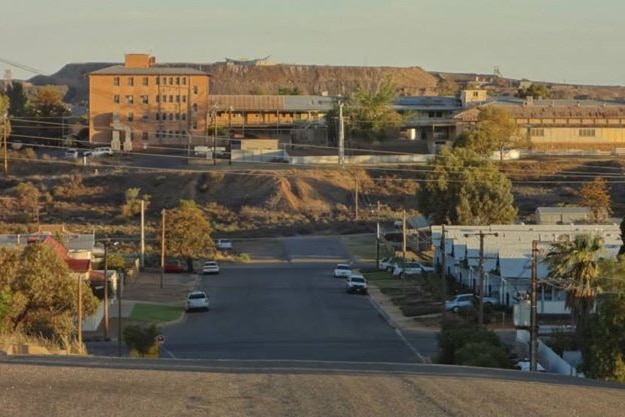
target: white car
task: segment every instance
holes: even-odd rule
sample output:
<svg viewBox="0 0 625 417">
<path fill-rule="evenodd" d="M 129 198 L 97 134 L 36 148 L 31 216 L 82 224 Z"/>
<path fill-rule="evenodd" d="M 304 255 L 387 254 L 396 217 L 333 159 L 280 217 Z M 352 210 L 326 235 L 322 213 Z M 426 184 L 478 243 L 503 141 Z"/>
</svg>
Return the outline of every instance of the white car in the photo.
<svg viewBox="0 0 625 417">
<path fill-rule="evenodd" d="M 530 370 L 530 363 L 529 359 L 524 359 L 526 360 L 519 361 L 516 363 L 515 368 L 525 372 L 529 372 Z M 541 364 L 537 362 L 537 371 L 540 372 L 546 372 L 546 370 Z"/>
<path fill-rule="evenodd" d="M 394 265 L 392 273 L 393 276 L 399 276 L 412 275 L 424 273 L 434 272 L 434 268 L 432 266 L 423 264 L 419 262 L 415 262 L 411 261 L 402 266 L 398 262 Z"/>
<path fill-rule="evenodd" d="M 113 151 L 111 147 L 97 147 L 92 150 L 84 152 L 82 156 L 89 157 L 113 156 Z"/>
<path fill-rule="evenodd" d="M 368 289 L 367 282 L 363 275 L 357 274 L 352 274 L 347 278 L 346 285 L 346 292 L 349 293 L 360 292 L 364 294 L 368 294 Z"/>
<path fill-rule="evenodd" d="M 219 265 L 214 261 L 206 261 L 203 265 L 202 270 L 202 274 L 219 274 L 220 270 Z"/>
<path fill-rule="evenodd" d="M 333 276 L 336 278 L 344 277 L 348 277 L 352 274 L 352 270 L 350 265 L 348 264 L 337 264 L 337 265 L 334 270 Z"/>
<path fill-rule="evenodd" d="M 392 272 L 394 267 L 395 262 L 395 258 L 393 257 L 386 257 L 388 258 L 381 259 L 379 263 L 379 270 L 390 272 Z"/>
<path fill-rule="evenodd" d="M 469 310 L 475 307 L 478 297 L 473 294 L 468 293 L 466 294 L 460 294 L 453 297 L 445 301 L 445 307 L 446 311 L 451 311 L 457 313 L 460 311 L 464 311 Z M 499 299 L 492 297 L 486 297 L 486 296 L 482 298 L 484 305 L 493 306 L 499 304 Z"/>
<path fill-rule="evenodd" d="M 209 309 L 209 299 L 207 294 L 203 291 L 193 291 L 188 294 L 187 299 L 185 305 L 185 311 L 189 312 L 193 310 L 202 309 L 208 311 Z"/>
<path fill-rule="evenodd" d="M 231 241 L 227 239 L 218 239 L 215 243 L 217 249 L 224 251 L 233 249 L 232 241 Z"/>
<path fill-rule="evenodd" d="M 65 150 L 64 157 L 66 159 L 78 159 L 79 155 L 79 153 L 77 149 L 70 148 Z"/>
</svg>

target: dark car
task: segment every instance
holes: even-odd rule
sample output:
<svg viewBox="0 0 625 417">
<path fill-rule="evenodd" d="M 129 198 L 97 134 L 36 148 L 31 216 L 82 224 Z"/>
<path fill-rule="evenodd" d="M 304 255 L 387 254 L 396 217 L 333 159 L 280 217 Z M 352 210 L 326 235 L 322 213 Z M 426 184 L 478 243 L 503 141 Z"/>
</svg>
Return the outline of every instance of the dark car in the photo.
<svg viewBox="0 0 625 417">
<path fill-rule="evenodd" d="M 181 261 L 169 261 L 165 263 L 165 266 L 164 271 L 168 273 L 179 273 L 184 271 L 184 269 Z"/>
</svg>

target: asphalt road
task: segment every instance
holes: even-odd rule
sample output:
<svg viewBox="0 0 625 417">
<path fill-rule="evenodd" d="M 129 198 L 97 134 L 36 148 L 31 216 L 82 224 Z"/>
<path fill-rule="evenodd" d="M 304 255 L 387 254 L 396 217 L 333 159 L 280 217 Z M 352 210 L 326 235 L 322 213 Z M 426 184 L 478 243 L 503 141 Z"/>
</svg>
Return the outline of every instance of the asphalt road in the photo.
<svg viewBox="0 0 625 417">
<path fill-rule="evenodd" d="M 243 267 L 223 266 L 220 275 L 207 275 L 202 278 L 200 287 L 210 293 L 211 311 L 189 313 L 182 322 L 165 329 L 166 342 L 162 351 L 162 356 L 178 358 L 297 360 L 390 362 L 414 363 L 419 359 L 373 307 L 366 296 L 345 294 L 344 280 L 331 277 L 334 262 L 321 262 L 319 251 L 331 250 L 336 258 L 341 260 L 338 248 L 317 239 L 311 239 L 304 243 L 299 239 L 288 251 L 290 264 L 251 265 Z M 313 263 L 304 262 L 314 260 L 319 262 Z"/>
</svg>

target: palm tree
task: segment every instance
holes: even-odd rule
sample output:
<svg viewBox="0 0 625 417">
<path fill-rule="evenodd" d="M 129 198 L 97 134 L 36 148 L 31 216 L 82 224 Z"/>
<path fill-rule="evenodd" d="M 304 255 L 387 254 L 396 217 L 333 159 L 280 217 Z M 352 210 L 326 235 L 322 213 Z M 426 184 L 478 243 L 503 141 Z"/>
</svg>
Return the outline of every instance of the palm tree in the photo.
<svg viewBox="0 0 625 417">
<path fill-rule="evenodd" d="M 587 234 L 580 234 L 572 241 L 554 242 L 544 261 L 549 269 L 548 278 L 552 284 L 563 289 L 566 293 L 565 306 L 571 309 L 572 319 L 578 330 L 580 322 L 589 314 L 593 307 L 597 295 L 602 292 L 600 281 L 600 256 L 604 249 L 604 242 L 602 236 Z"/>
</svg>

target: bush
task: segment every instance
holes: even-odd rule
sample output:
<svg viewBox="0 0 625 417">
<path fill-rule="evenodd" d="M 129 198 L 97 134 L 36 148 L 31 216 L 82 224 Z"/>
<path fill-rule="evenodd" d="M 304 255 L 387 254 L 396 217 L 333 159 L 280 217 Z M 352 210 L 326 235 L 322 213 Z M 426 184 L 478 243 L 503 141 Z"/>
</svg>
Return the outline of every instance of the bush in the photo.
<svg viewBox="0 0 625 417">
<path fill-rule="evenodd" d="M 160 328 L 153 324 L 151 326 L 145 327 L 138 325 L 132 325 L 126 326 L 123 330 L 124 341 L 129 348 L 136 350 L 143 358 L 157 343 L 156 338 L 160 333 Z"/>
<path fill-rule="evenodd" d="M 438 361 L 439 363 L 448 364 L 457 364 L 457 355 L 460 350 L 466 346 L 473 343 L 485 343 L 491 346 L 503 349 L 505 350 L 498 336 L 493 332 L 484 328 L 474 325 L 470 325 L 463 321 L 459 320 L 447 321 L 443 324 L 441 332 L 437 336 L 440 351 Z"/>
<path fill-rule="evenodd" d="M 508 356 L 508 352 L 506 348 L 500 344 L 498 345 L 494 345 L 487 341 L 481 341 L 479 342 L 471 342 L 466 344 L 455 352 L 455 364 L 462 365 L 483 367 L 510 368 L 510 362 Z"/>
</svg>

